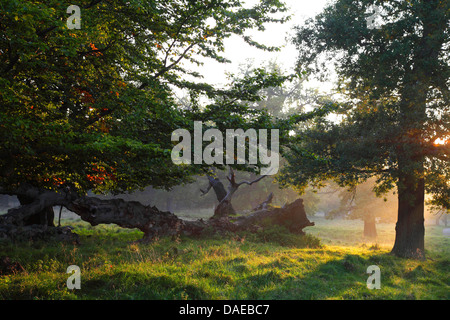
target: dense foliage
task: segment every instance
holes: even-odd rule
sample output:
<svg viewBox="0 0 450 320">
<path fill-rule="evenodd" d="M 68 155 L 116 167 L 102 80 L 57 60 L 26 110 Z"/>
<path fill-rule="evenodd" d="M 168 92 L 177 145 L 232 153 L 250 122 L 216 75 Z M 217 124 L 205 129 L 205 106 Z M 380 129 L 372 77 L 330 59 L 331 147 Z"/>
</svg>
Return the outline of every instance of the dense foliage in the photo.
<svg viewBox="0 0 450 320">
<path fill-rule="evenodd" d="M 322 119 L 305 131 L 301 131 L 285 156 L 291 166 L 286 168 L 283 182 L 301 186 L 308 184 L 321 185 L 324 180 L 333 179 L 342 186 L 353 186 L 373 177 L 377 178 L 375 189 L 376 193 L 385 193 L 395 187 L 399 197 L 399 219 L 397 225 L 400 247 L 410 252 L 423 251 L 423 217 L 425 192 L 432 195 L 434 204 L 450 207 L 450 105 L 449 101 L 450 57 L 448 50 L 450 43 L 449 22 L 450 2 L 437 0 L 427 1 L 409 1 L 339 0 L 325 8 L 323 12 L 298 28 L 295 40 L 299 53 L 298 72 L 306 71 L 317 75 L 326 76 L 330 61 L 334 61 L 342 100 L 341 109 L 334 119 Z M 379 8 L 378 24 L 374 27 L 368 20 L 374 16 L 370 8 L 375 5 Z"/>
<path fill-rule="evenodd" d="M 395 187 L 400 171 L 421 172 L 427 183 L 427 191 L 434 194 L 435 200 L 449 206 L 450 152 L 448 140 L 450 136 L 449 82 L 450 74 L 448 47 L 450 43 L 448 1 L 358 1 L 344 0 L 329 7 L 321 14 L 298 29 L 296 43 L 299 49 L 299 68 L 320 73 L 325 71 L 325 56 L 331 58 L 336 64 L 344 106 L 334 119 L 323 119 L 306 131 L 299 134 L 296 143 L 292 145 L 290 156 L 291 168 L 285 178 L 295 184 L 313 183 L 336 177 L 340 185 L 352 185 L 375 175 L 379 178 L 376 190 L 382 193 Z M 371 13 L 367 10 L 372 3 L 381 6 L 384 23 L 379 29 L 368 29 L 366 19 Z M 413 161 L 403 164 L 402 159 L 408 160 L 420 156 L 422 161 Z"/>
<path fill-rule="evenodd" d="M 69 29 L 67 23 L 69 2 L 56 0 L 42 1 L 27 1 L 7 0 L 0 3 L 0 135 L 2 142 L 0 149 L 0 185 L 4 192 L 14 193 L 14 189 L 25 183 L 39 188 L 54 189 L 67 185 L 82 193 L 88 190 L 121 192 L 151 185 L 166 188 L 188 181 L 191 175 L 200 171 L 199 167 L 174 166 L 169 155 L 173 146 L 170 138 L 172 131 L 178 128 L 192 129 L 192 120 L 212 120 L 219 127 L 234 128 L 267 124 L 268 117 L 263 114 L 258 115 L 243 102 L 259 100 L 258 90 L 264 87 L 277 85 L 283 81 L 278 75 L 259 70 L 253 74 L 233 82 L 226 88 L 215 88 L 208 84 L 201 83 L 200 74 L 192 70 L 205 58 L 227 63 L 221 55 L 224 49 L 224 40 L 233 34 L 241 36 L 248 44 L 266 50 L 276 50 L 254 41 L 245 34 L 248 29 L 264 30 L 264 24 L 284 22 L 287 18 L 280 16 L 286 9 L 279 0 L 262 0 L 252 7 L 244 7 L 240 1 L 119 1 L 85 0 L 78 3 L 81 10 L 81 29 Z M 174 90 L 186 90 L 192 96 L 193 107 L 188 110 L 181 108 L 174 100 Z M 209 98 L 208 105 L 200 105 L 202 95 Z M 251 114 L 254 122 L 246 125 Z"/>
</svg>

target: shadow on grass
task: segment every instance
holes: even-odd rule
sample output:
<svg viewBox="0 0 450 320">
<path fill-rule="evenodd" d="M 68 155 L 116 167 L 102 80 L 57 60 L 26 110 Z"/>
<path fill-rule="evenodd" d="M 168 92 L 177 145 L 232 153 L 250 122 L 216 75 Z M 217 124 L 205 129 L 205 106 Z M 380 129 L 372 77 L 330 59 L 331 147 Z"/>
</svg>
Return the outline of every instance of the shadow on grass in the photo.
<svg viewBox="0 0 450 320">
<path fill-rule="evenodd" d="M 366 287 L 366 281 L 368 276 L 366 273 L 366 266 L 370 265 L 367 260 L 357 255 L 351 255 L 349 254 L 340 259 L 335 259 L 313 266 L 300 276 L 292 276 L 278 279 L 276 288 L 264 293 L 264 298 L 273 299 L 315 300 L 334 298 L 338 297 L 343 293 L 353 288 L 359 290 Z M 282 267 L 282 265 L 276 263 L 271 265 Z"/>
<path fill-rule="evenodd" d="M 121 299 L 144 300 L 181 299 L 190 299 L 194 300 L 203 299 L 208 299 L 208 295 L 203 289 L 198 286 L 177 281 L 166 275 L 156 276 L 140 276 L 131 274 L 127 272 L 119 272 L 112 275 L 104 275 L 83 282 L 82 287 L 85 290 L 80 290 L 79 298 L 84 299 L 91 299 L 97 297 L 104 299 Z"/>
<path fill-rule="evenodd" d="M 279 284 L 269 291 L 261 292 L 262 296 L 259 298 L 272 299 L 322 300 L 324 299 L 367 300 L 371 299 L 378 300 L 388 299 L 393 300 L 428 299 L 448 299 L 448 264 L 438 261 L 423 262 L 395 257 L 389 253 L 381 253 L 368 256 L 363 256 L 350 254 L 316 265 L 302 276 L 279 279 Z M 369 289 L 366 284 L 371 273 L 367 273 L 367 268 L 372 265 L 380 266 L 380 289 Z"/>
</svg>

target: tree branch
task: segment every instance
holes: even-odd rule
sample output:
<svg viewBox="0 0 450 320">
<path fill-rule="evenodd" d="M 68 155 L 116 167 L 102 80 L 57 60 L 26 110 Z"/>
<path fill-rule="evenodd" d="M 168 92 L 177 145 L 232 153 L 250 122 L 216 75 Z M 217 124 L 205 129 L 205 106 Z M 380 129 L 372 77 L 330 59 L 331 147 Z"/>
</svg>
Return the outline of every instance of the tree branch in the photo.
<svg viewBox="0 0 450 320">
<path fill-rule="evenodd" d="M 239 186 L 243 184 L 251 185 L 257 182 L 258 182 L 267 176 L 268 175 L 263 175 L 258 178 L 252 181 L 243 181 L 237 184 L 237 186 Z"/>
<path fill-rule="evenodd" d="M 157 78 L 159 77 L 171 69 L 181 61 L 193 46 L 197 44 L 198 43 L 194 42 L 187 47 L 177 60 L 176 60 L 168 66 L 165 66 L 152 77 Z M 148 82 L 143 82 L 139 88 L 139 89 L 143 89 L 148 86 Z"/>
<path fill-rule="evenodd" d="M 207 191 L 205 191 L 201 189 L 199 190 L 203 193 L 202 194 L 201 196 L 205 196 L 210 190 L 212 188 L 212 184 L 209 182 L 208 186 L 206 190 Z"/>
</svg>

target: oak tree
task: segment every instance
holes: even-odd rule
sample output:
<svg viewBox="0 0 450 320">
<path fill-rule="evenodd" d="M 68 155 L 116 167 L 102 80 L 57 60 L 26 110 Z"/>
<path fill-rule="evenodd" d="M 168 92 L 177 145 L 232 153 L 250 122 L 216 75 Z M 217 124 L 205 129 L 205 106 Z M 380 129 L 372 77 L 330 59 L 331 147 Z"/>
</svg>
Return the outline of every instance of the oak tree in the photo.
<svg viewBox="0 0 450 320">
<path fill-rule="evenodd" d="M 398 216 L 395 242 L 392 252 L 401 257 L 424 257 L 424 207 L 425 193 L 431 194 L 433 203 L 450 208 L 450 106 L 449 102 L 450 56 L 448 51 L 450 43 L 449 21 L 450 17 L 450 2 L 439 0 L 386 1 L 368 0 L 338 0 L 324 9 L 321 13 L 298 28 L 294 41 L 299 50 L 298 71 L 325 75 L 333 61 L 342 98 L 341 109 L 334 119 L 325 118 L 299 133 L 286 155 L 290 165 L 285 171 L 284 182 L 296 185 L 314 184 L 319 185 L 327 179 L 334 179 L 342 186 L 356 185 L 372 177 L 377 177 L 375 191 L 382 194 L 396 187 L 398 196 Z M 378 7 L 377 24 L 373 25 L 373 5 Z"/>
</svg>

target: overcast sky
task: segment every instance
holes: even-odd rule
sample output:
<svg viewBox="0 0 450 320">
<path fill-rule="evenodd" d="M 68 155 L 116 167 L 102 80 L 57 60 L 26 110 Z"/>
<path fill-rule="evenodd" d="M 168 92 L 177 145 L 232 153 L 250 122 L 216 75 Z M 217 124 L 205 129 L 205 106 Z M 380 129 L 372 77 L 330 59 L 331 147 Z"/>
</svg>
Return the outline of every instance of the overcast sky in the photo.
<svg viewBox="0 0 450 320">
<path fill-rule="evenodd" d="M 308 18 L 312 17 L 321 12 L 329 0 L 287 0 L 283 1 L 291 8 L 289 14 L 293 14 L 291 20 L 284 24 L 269 24 L 264 32 L 253 32 L 248 34 L 254 36 L 254 40 L 258 41 L 268 46 L 283 46 L 280 52 L 269 53 L 249 46 L 243 40 L 236 36 L 227 39 L 225 48 L 226 48 L 224 56 L 233 62 L 230 64 L 222 64 L 212 61 L 206 61 L 202 73 L 205 77 L 204 80 L 210 83 L 223 84 L 226 82 L 226 72 L 236 72 L 240 64 L 244 63 L 247 59 L 253 59 L 256 66 L 267 61 L 275 59 L 285 70 L 290 70 L 294 67 L 297 54 L 294 46 L 287 41 L 287 37 L 293 34 L 293 27 L 300 24 Z M 247 1 L 245 2 L 250 4 L 256 1 Z"/>
</svg>

